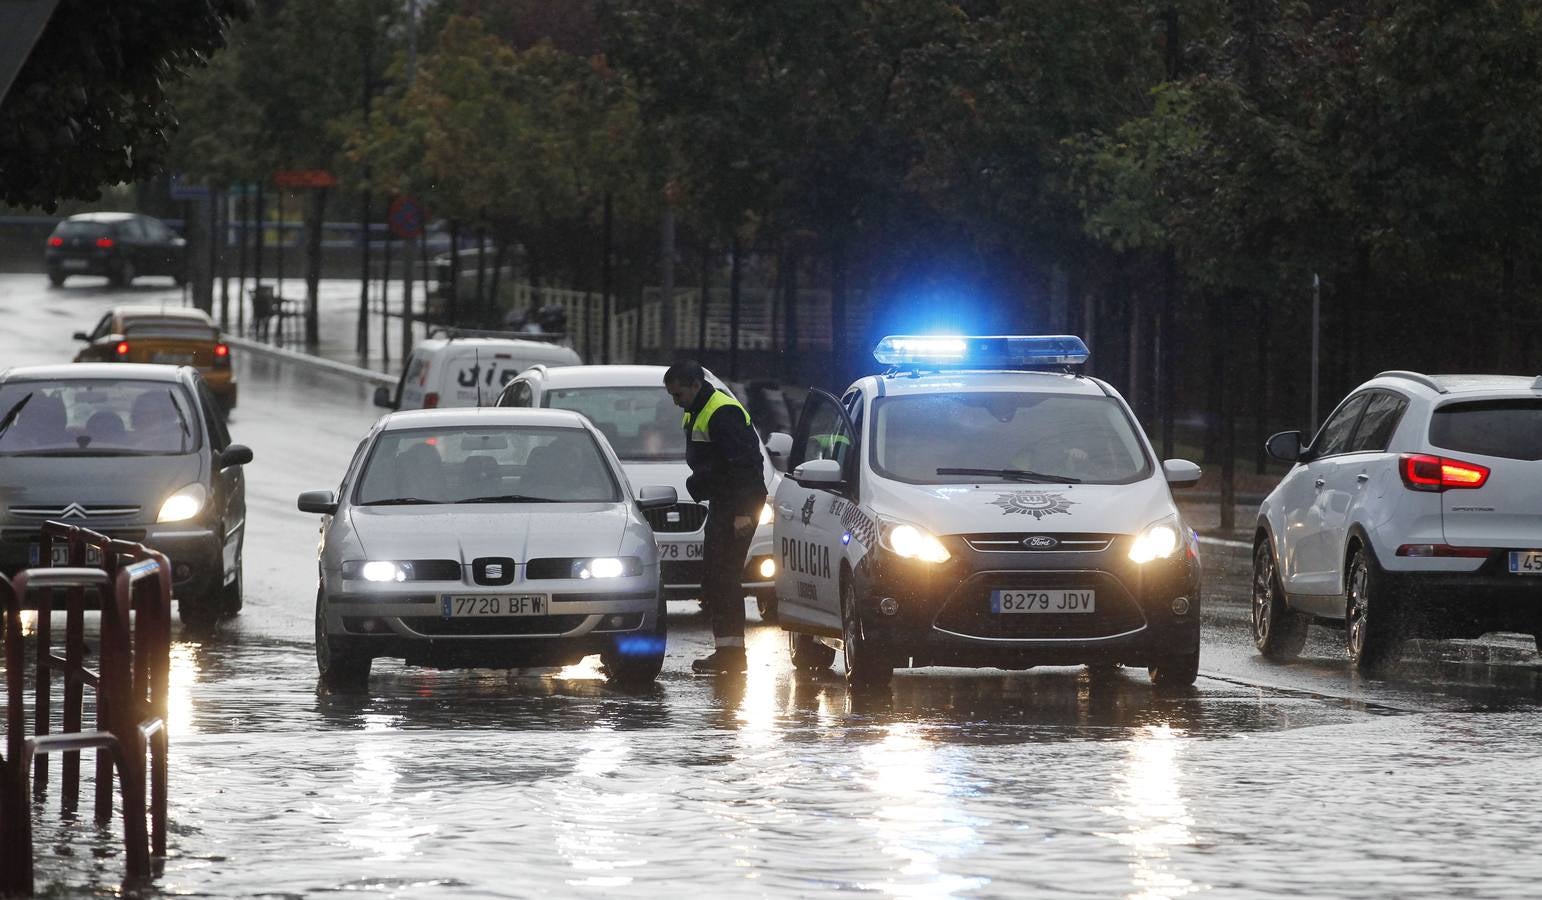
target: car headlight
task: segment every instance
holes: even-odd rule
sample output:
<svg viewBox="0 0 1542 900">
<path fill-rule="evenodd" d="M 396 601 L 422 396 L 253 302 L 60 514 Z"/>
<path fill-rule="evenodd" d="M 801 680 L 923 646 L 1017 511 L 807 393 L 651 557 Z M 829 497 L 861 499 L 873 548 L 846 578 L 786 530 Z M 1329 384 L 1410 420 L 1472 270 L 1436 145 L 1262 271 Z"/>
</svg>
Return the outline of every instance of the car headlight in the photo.
<svg viewBox="0 0 1542 900">
<path fill-rule="evenodd" d="M 882 533 L 882 543 L 890 551 L 901 557 L 931 563 L 940 563 L 948 561 L 952 556 L 937 537 L 924 529 L 908 523 L 898 522 L 885 523 Z"/>
<path fill-rule="evenodd" d="M 208 497 L 208 492 L 204 485 L 197 482 L 183 487 L 175 492 L 163 502 L 157 517 L 157 523 L 163 523 L 184 521 L 194 517 L 202 510 Z"/>
<path fill-rule="evenodd" d="M 385 560 L 361 561 L 344 561 L 342 568 L 343 579 L 354 580 L 360 579 L 378 583 L 403 582 L 413 580 L 413 567 L 411 563 Z"/>
<path fill-rule="evenodd" d="M 603 557 L 599 558 L 587 558 L 575 560 L 573 564 L 572 577 L 583 579 L 596 579 L 613 578 L 637 575 L 641 573 L 641 560 L 636 557 Z"/>
<path fill-rule="evenodd" d="M 1178 525 L 1175 519 L 1166 519 L 1149 526 L 1141 532 L 1131 546 L 1128 554 L 1130 559 L 1140 565 L 1153 560 L 1169 558 L 1175 554 L 1181 545 Z"/>
<path fill-rule="evenodd" d="M 774 515 L 772 506 L 769 502 L 764 504 L 758 518 L 758 525 L 763 526 L 772 524 Z"/>
</svg>

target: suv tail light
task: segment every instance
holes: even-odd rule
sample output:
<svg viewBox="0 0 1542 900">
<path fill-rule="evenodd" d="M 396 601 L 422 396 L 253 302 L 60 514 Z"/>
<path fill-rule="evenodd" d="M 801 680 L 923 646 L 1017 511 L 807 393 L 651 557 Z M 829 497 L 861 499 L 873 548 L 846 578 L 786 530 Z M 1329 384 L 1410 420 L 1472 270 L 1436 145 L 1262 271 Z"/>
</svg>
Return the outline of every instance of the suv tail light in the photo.
<svg viewBox="0 0 1542 900">
<path fill-rule="evenodd" d="M 1406 487 L 1412 490 L 1434 492 L 1442 492 L 1449 489 L 1471 489 L 1483 487 L 1491 471 L 1488 467 L 1453 459 L 1423 454 L 1404 454 L 1399 457 L 1399 472 Z"/>
<path fill-rule="evenodd" d="M 439 400 L 439 394 L 436 392 L 431 392 L 424 395 L 424 409 L 430 409 L 437 408 Z"/>
<path fill-rule="evenodd" d="M 110 249 L 114 246 L 114 242 L 113 238 L 104 236 L 97 239 L 95 243 L 95 246 L 102 249 Z"/>
<path fill-rule="evenodd" d="M 213 364 L 215 368 L 228 368 L 230 365 L 230 353 L 228 345 L 222 343 L 218 343 L 214 346 L 213 353 Z"/>
</svg>

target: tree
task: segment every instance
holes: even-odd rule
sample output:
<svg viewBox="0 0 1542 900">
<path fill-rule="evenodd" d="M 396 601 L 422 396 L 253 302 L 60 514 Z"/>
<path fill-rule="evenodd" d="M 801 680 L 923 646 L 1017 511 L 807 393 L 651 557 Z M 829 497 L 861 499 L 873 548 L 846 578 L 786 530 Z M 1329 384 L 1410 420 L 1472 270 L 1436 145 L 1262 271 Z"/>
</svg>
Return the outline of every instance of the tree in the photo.
<svg viewBox="0 0 1542 900">
<path fill-rule="evenodd" d="M 86 0 L 62 0 L 0 107 L 0 200 L 8 204 L 53 210 L 60 199 L 97 199 L 103 186 L 144 179 L 163 171 L 178 115 L 166 96 L 169 87 L 209 60 L 224 45 L 231 21 L 249 16 L 251 0 L 164 0 L 154 3 L 103 3 Z"/>
</svg>

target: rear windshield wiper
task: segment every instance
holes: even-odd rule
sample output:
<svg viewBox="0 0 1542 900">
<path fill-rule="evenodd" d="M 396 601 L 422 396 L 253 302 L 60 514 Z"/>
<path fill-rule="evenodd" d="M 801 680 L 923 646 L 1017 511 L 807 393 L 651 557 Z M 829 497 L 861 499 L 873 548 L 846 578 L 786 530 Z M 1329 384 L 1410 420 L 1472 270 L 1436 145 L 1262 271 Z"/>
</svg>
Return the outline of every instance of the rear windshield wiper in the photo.
<svg viewBox="0 0 1542 900">
<path fill-rule="evenodd" d="M 413 497 L 397 497 L 370 501 L 359 504 L 361 506 L 407 505 L 428 505 L 441 503 L 442 501 L 424 499 Z"/>
<path fill-rule="evenodd" d="M 537 497 L 518 494 L 506 494 L 508 495 L 487 496 L 462 499 L 455 502 L 460 504 L 481 503 L 506 503 L 529 502 L 560 502 L 551 498 Z"/>
<path fill-rule="evenodd" d="M 1035 472 L 1030 470 L 1018 469 L 954 468 L 943 467 L 935 470 L 937 475 L 992 476 L 1000 477 L 1008 480 L 1041 483 L 1081 483 L 1081 479 L 1073 477 Z"/>
</svg>

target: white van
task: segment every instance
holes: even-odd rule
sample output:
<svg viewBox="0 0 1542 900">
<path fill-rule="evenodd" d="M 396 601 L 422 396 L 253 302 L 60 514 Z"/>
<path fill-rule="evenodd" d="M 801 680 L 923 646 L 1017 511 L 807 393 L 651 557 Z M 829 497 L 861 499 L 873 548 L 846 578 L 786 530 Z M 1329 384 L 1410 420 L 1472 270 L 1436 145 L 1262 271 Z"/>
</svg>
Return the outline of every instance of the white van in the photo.
<svg viewBox="0 0 1542 900">
<path fill-rule="evenodd" d="M 416 346 L 406 364 L 394 395 L 384 385 L 376 390 L 376 406 L 400 410 L 434 408 L 492 406 L 504 385 L 525 369 L 537 364 L 556 367 L 582 364 L 581 357 L 569 347 L 545 341 L 523 339 L 504 332 L 481 332 L 441 329 Z"/>
</svg>

